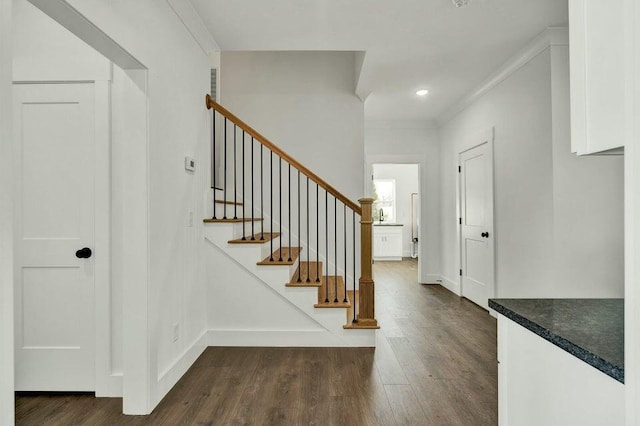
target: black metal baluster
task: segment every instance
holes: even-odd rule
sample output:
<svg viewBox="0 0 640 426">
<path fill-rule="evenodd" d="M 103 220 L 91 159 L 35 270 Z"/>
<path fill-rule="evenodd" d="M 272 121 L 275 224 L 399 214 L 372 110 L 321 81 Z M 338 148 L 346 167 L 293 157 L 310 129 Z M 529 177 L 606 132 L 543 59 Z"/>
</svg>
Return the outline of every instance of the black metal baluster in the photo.
<svg viewBox="0 0 640 426">
<path fill-rule="evenodd" d="M 227 119 L 225 116 L 224 125 L 224 177 L 223 200 L 223 219 L 227 219 L 226 215 L 227 195 L 226 191 L 227 189 Z"/>
<path fill-rule="evenodd" d="M 301 214 L 300 207 L 301 199 L 300 201 L 301 196 L 300 185 L 300 170 L 298 170 L 297 182 L 298 198 L 298 246 L 301 246 L 301 242 L 300 238 L 301 232 Z M 300 283 L 302 282 L 301 277 L 301 265 L 299 265 L 298 270 L 298 277 L 297 282 Z"/>
<path fill-rule="evenodd" d="M 281 262 L 283 261 L 282 254 L 282 157 L 279 157 L 279 232 L 280 236 L 279 241 L 280 245 L 279 260 Z"/>
<path fill-rule="evenodd" d="M 325 262 L 326 262 L 325 269 L 326 270 L 325 277 L 325 303 L 329 303 L 329 297 L 328 299 L 329 291 L 329 257 L 328 234 L 328 191 L 325 190 L 325 249 L 326 253 Z"/>
<path fill-rule="evenodd" d="M 315 282 L 318 283 L 320 282 L 320 273 L 319 250 L 319 184 L 316 184 L 316 278 Z"/>
<path fill-rule="evenodd" d="M 271 234 L 270 243 L 270 252 L 271 250 L 270 258 L 271 263 L 274 261 L 273 254 L 273 151 L 270 151 L 270 209 L 270 230 Z"/>
<path fill-rule="evenodd" d="M 338 262 L 337 257 L 337 199 L 338 198 L 334 197 L 334 268 L 335 272 L 334 289 L 334 297 L 335 295 L 334 303 L 338 303 L 339 301 L 337 297 L 338 282 L 337 267 Z"/>
<path fill-rule="evenodd" d="M 344 266 L 345 264 L 344 273 L 344 298 L 343 302 L 346 303 L 348 302 L 347 293 L 347 281 L 348 277 L 347 270 L 347 233 L 346 210 L 346 204 L 344 204 L 343 213 L 344 248 Z"/>
<path fill-rule="evenodd" d="M 234 134 L 233 143 L 234 148 L 233 159 L 234 163 L 233 167 L 234 179 L 234 219 L 237 219 L 237 141 L 236 143 L 237 135 L 237 126 L 238 125 L 234 124 Z"/>
<path fill-rule="evenodd" d="M 213 116 L 212 139 L 212 162 L 211 169 L 212 175 L 213 209 L 213 219 L 216 219 L 216 168 L 216 124 L 215 109 L 212 109 Z"/>
<path fill-rule="evenodd" d="M 352 323 L 357 323 L 356 314 L 356 232 L 355 211 L 353 211 L 352 219 L 353 237 L 353 295 L 354 299 L 353 304 L 353 318 Z"/>
<path fill-rule="evenodd" d="M 246 240 L 245 231 L 245 211 L 244 205 L 245 199 L 245 130 L 242 130 L 242 142 L 241 140 L 242 148 L 242 195 L 243 207 L 242 236 L 242 240 Z"/>
<path fill-rule="evenodd" d="M 254 140 L 252 136 L 251 141 L 251 240 L 253 241 L 255 240 L 254 225 L 255 227 L 254 214 L 254 206 L 255 208 L 254 201 Z M 246 209 L 245 212 L 246 214 Z"/>
<path fill-rule="evenodd" d="M 307 275 L 306 282 L 309 283 L 311 282 L 310 277 L 309 267 L 310 253 L 310 235 L 309 228 L 310 230 L 309 217 L 309 177 L 307 177 L 306 187 L 306 204 L 307 226 Z"/>
<path fill-rule="evenodd" d="M 263 146 L 261 143 L 260 148 L 260 187 L 261 193 L 260 197 L 261 215 L 262 218 L 261 223 L 261 235 L 260 240 L 263 241 L 264 239 L 264 209 L 263 205 L 264 197 L 264 193 L 263 189 L 264 185 L 263 180 L 264 182 L 263 175 Z"/>
<path fill-rule="evenodd" d="M 291 242 L 292 227 L 291 220 L 291 187 L 290 183 L 291 177 L 291 165 L 289 162 L 288 167 L 288 228 L 289 248 L 290 246 L 289 252 L 288 261 L 292 263 L 291 248 L 292 247 Z"/>
</svg>

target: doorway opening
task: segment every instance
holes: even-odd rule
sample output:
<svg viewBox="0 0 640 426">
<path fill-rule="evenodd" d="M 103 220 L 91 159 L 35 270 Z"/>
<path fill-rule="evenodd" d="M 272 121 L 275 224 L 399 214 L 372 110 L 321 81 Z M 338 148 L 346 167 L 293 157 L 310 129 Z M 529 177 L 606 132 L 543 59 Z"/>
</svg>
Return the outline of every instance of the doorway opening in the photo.
<svg viewBox="0 0 640 426">
<path fill-rule="evenodd" d="M 14 35 L 13 80 L 14 125 L 16 153 L 14 163 L 16 206 L 13 224 L 15 253 L 15 325 L 14 390 L 40 392 L 90 392 L 99 397 L 124 397 L 124 405 L 130 400 L 125 379 L 127 332 L 135 328 L 127 315 L 129 310 L 124 302 L 132 290 L 124 282 L 145 282 L 134 278 L 137 270 L 146 269 L 146 226 L 141 226 L 140 218 L 147 218 L 146 197 L 141 197 L 147 190 L 147 119 L 146 68 L 64 2 L 42 2 L 15 0 L 13 13 Z M 143 258 L 140 264 L 126 260 L 131 250 Z M 134 303 L 137 317 L 143 303 Z"/>
<path fill-rule="evenodd" d="M 405 163 L 373 163 L 371 169 L 371 193 L 374 200 L 373 205 L 373 257 L 375 263 L 386 262 L 402 262 L 411 272 L 412 278 L 419 282 L 420 240 L 420 169 L 419 164 Z"/>
</svg>

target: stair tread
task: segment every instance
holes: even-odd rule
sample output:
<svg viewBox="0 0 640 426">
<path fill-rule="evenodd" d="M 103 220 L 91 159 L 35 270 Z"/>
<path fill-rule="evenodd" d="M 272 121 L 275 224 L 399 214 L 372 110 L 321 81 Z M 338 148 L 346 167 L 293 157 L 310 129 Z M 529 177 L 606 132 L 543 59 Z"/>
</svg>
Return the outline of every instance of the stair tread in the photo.
<svg viewBox="0 0 640 426">
<path fill-rule="evenodd" d="M 245 241 L 241 238 L 228 241 L 228 243 L 233 244 L 264 244 L 268 242 L 272 239 L 274 239 L 280 236 L 280 233 L 277 232 L 273 233 L 263 232 L 265 233 L 257 233 L 252 236 L 246 236 Z"/>
<path fill-rule="evenodd" d="M 261 218 L 225 218 L 227 219 L 221 218 L 212 219 L 214 218 L 208 218 L 203 220 L 204 223 L 236 223 L 256 221 L 262 221 L 265 219 Z"/>
<path fill-rule="evenodd" d="M 344 280 L 342 276 L 326 276 L 321 279 L 322 283 L 321 287 L 318 287 L 318 302 L 314 306 L 317 308 L 347 308 L 351 306 L 351 302 L 347 298 L 347 302 L 344 302 L 345 297 L 344 286 Z M 337 282 L 337 295 L 336 292 L 336 280 Z M 328 295 L 326 294 L 326 290 L 328 290 Z M 325 302 L 328 298 L 329 302 Z M 334 302 L 337 298 L 338 302 Z M 327 285 L 324 284 L 328 281 Z"/>
<path fill-rule="evenodd" d="M 235 205 L 239 206 L 243 206 L 243 203 L 241 202 L 236 202 L 228 200 L 223 200 L 217 199 L 214 201 L 218 204 Z"/>
<path fill-rule="evenodd" d="M 318 276 L 322 279 L 322 262 L 310 261 L 301 261 L 290 281 L 286 286 L 291 287 L 318 287 L 322 285 L 321 280 L 315 281 Z M 307 278 L 309 278 L 309 282 L 307 282 Z M 300 283 L 298 280 L 300 277 Z"/>
<path fill-rule="evenodd" d="M 264 259 L 256 264 L 258 265 L 292 265 L 296 260 L 299 254 L 302 249 L 301 247 L 282 247 L 282 254 L 280 248 L 274 251 L 272 255 L 268 256 Z M 288 260 L 290 255 L 292 260 Z M 269 260 L 273 257 L 273 261 Z M 282 257 L 282 261 L 278 260 Z"/>
</svg>

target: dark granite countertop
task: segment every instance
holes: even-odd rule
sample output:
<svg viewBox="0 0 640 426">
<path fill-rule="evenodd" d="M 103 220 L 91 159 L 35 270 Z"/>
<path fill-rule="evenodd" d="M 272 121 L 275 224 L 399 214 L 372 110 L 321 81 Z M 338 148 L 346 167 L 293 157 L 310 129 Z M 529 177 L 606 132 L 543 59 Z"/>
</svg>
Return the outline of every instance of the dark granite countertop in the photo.
<svg viewBox="0 0 640 426">
<path fill-rule="evenodd" d="M 489 307 L 601 371 L 624 384 L 624 299 L 490 299 Z"/>
</svg>

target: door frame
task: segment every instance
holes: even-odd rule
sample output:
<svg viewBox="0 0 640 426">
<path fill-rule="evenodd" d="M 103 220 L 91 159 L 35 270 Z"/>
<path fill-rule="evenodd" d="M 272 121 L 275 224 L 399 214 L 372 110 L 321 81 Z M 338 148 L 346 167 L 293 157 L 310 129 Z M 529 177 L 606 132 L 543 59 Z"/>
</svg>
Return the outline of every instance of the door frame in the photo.
<svg viewBox="0 0 640 426">
<path fill-rule="evenodd" d="M 0 260 L 0 424 L 14 425 L 15 400 L 14 395 L 14 336 L 13 303 L 13 188 L 13 132 L 12 59 L 12 0 L 0 0 L 0 250 L 2 254 Z"/>
<path fill-rule="evenodd" d="M 122 203 L 127 213 L 122 226 L 129 234 L 132 242 L 125 255 L 132 256 L 123 267 L 123 304 L 122 308 L 123 336 L 123 370 L 116 394 L 123 397 L 123 412 L 130 414 L 148 414 L 150 410 L 151 381 L 154 373 L 150 348 L 149 294 L 148 281 L 149 266 L 148 227 L 149 157 L 148 88 L 148 68 L 64 0 L 28 0 L 34 5 L 127 72 L 137 89 L 127 94 L 136 118 L 128 125 L 129 141 L 123 164 L 114 165 L 113 174 L 120 174 L 127 183 Z M 12 424 L 14 420 L 15 403 L 13 379 L 14 359 L 13 291 L 14 287 L 13 242 L 13 197 L 14 185 L 12 177 L 14 172 L 12 126 L 13 89 L 12 82 L 12 0 L 0 0 L 0 92 L 0 150 L 3 154 L 0 158 L 0 197 L 8 202 L 0 204 L 0 244 L 5 251 L 0 259 L 0 294 L 4 296 L 0 300 L 0 372 L 5 380 L 0 380 L 0 423 Z M 110 324 L 101 331 L 110 337 L 111 330 Z M 112 233 L 124 231 L 112 229 Z"/>
<path fill-rule="evenodd" d="M 35 82 L 15 81 L 12 86 L 63 84 L 91 84 L 94 98 L 93 112 L 94 116 L 94 206 L 95 211 L 93 251 L 101 254 L 93 257 L 94 267 L 94 367 L 96 396 L 122 396 L 122 376 L 111 372 L 111 357 L 112 351 L 111 328 L 111 188 L 111 128 L 110 81 L 39 81 Z M 14 208 L 14 226 L 18 224 L 20 219 L 17 210 L 20 204 L 21 192 L 17 180 L 14 184 L 15 203 Z M 21 274 L 17 267 L 19 258 L 14 263 L 14 295 L 18 290 L 18 278 Z M 14 174 L 21 174 L 20 162 L 14 161 Z M 15 233 L 14 244 L 18 244 L 19 235 Z"/>
<path fill-rule="evenodd" d="M 371 179 L 373 172 L 373 164 L 393 164 L 414 165 L 418 165 L 418 175 L 419 181 L 418 188 L 420 200 L 426 192 L 425 173 L 424 160 L 414 155 L 394 154 L 379 154 L 375 155 L 365 155 L 365 186 L 364 191 L 365 197 L 372 197 Z M 430 276 L 423 272 L 424 263 L 422 257 L 425 252 L 423 244 L 425 244 L 424 238 L 419 235 L 418 254 L 418 275 L 417 280 L 422 283 L 432 281 L 435 283 L 436 276 Z M 420 219 L 424 217 L 425 211 L 420 203 Z M 423 224 L 419 233 L 421 233 L 422 229 L 425 225 Z M 421 220 L 421 223 L 425 222 Z"/>
<path fill-rule="evenodd" d="M 460 158 L 461 154 L 484 144 L 488 145 L 490 164 L 490 173 L 491 181 L 490 190 L 491 208 L 492 212 L 491 216 L 491 228 L 490 232 L 493 237 L 488 239 L 489 249 L 492 254 L 493 261 L 489 271 L 490 282 L 488 286 L 488 298 L 494 298 L 497 294 L 496 274 L 495 225 L 495 168 L 494 149 L 495 127 L 493 126 L 488 129 L 478 133 L 473 137 L 464 142 L 458 150 L 456 161 L 458 170 L 456 172 L 457 176 L 456 195 L 456 231 L 457 235 L 456 242 L 458 246 L 458 265 L 460 270 L 462 270 L 463 248 L 461 226 L 459 220 L 462 216 L 462 204 L 461 200 L 462 194 L 461 187 Z M 458 278 L 459 294 L 463 298 L 463 277 L 460 273 Z"/>
</svg>

